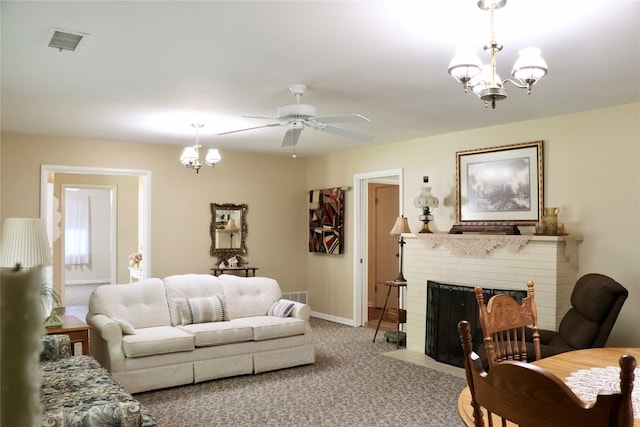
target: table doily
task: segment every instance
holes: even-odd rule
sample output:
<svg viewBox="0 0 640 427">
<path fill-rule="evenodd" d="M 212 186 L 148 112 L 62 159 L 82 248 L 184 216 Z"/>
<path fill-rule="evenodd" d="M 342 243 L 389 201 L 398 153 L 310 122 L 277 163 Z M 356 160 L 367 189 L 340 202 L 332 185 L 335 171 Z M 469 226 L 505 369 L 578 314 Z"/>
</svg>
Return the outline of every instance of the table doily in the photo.
<svg viewBox="0 0 640 427">
<path fill-rule="evenodd" d="M 620 392 L 620 368 L 616 366 L 609 366 L 602 368 L 583 369 L 572 373 L 566 379 L 566 383 L 571 390 L 583 400 L 589 402 L 595 402 L 598 394 L 602 390 L 606 390 Z M 640 419 L 640 388 L 637 384 L 632 392 L 632 404 L 635 419 Z M 640 368 L 635 368 L 635 379 L 640 378 Z"/>
</svg>

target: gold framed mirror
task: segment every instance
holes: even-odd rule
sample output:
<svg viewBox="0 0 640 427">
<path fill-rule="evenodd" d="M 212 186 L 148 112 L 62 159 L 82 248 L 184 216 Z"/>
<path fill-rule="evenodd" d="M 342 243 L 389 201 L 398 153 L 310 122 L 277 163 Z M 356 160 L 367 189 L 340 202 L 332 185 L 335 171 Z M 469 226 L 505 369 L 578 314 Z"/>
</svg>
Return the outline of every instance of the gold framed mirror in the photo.
<svg viewBox="0 0 640 427">
<path fill-rule="evenodd" d="M 211 244 L 210 255 L 218 257 L 220 259 L 237 255 L 246 255 L 247 251 L 246 240 L 248 228 L 246 217 L 248 209 L 247 204 L 235 204 L 227 203 L 223 204 L 211 203 L 210 207 L 211 211 L 211 217 L 210 230 Z"/>
</svg>

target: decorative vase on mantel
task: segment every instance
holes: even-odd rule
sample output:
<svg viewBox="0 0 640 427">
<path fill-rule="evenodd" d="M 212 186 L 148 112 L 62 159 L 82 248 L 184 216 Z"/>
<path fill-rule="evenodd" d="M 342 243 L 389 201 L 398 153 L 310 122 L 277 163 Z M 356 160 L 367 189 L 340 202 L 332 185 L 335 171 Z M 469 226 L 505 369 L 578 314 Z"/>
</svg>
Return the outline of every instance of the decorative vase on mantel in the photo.
<svg viewBox="0 0 640 427">
<path fill-rule="evenodd" d="M 559 208 L 553 207 L 548 208 L 544 208 L 544 214 L 542 218 L 543 228 L 543 234 L 548 235 L 558 235 L 558 220 Z"/>
</svg>

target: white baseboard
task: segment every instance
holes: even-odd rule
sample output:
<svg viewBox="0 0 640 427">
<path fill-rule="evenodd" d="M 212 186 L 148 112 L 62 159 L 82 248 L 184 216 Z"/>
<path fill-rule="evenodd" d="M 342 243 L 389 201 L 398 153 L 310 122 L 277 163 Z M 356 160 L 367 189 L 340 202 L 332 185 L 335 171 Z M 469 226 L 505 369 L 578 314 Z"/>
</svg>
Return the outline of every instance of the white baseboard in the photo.
<svg viewBox="0 0 640 427">
<path fill-rule="evenodd" d="M 331 315 L 329 315 L 312 311 L 311 316 L 314 317 L 342 324 L 349 326 L 356 326 L 354 320 L 352 319 L 343 318 Z"/>
</svg>

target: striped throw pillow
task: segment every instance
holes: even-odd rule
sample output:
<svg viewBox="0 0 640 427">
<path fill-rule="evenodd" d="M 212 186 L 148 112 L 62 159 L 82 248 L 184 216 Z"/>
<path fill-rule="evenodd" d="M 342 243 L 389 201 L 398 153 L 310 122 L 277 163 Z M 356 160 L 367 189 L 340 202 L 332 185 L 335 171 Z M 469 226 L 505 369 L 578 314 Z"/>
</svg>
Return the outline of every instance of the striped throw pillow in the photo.
<svg viewBox="0 0 640 427">
<path fill-rule="evenodd" d="M 291 313 L 294 307 L 294 303 L 289 301 L 280 300 L 274 303 L 270 308 L 267 313 L 269 316 L 288 317 Z"/>
<path fill-rule="evenodd" d="M 226 315 L 223 300 L 218 296 L 211 297 L 183 299 L 178 302 L 178 306 L 182 320 L 182 325 L 211 322 L 216 322 L 226 320 Z"/>
</svg>

